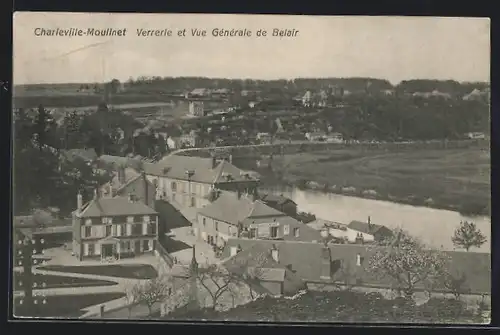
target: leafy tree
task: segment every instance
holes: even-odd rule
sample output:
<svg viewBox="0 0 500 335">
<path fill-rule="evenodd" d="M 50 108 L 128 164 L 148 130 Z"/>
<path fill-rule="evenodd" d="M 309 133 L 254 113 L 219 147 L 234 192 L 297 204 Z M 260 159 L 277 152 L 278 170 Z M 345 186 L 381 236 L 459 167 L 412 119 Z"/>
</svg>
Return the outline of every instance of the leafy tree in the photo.
<svg viewBox="0 0 500 335">
<path fill-rule="evenodd" d="M 65 149 L 79 148 L 85 144 L 82 138 L 81 127 L 82 121 L 83 123 L 83 118 L 78 115 L 76 111 L 72 111 L 67 114 L 64 118 L 63 123 L 64 140 L 65 146 L 64 144 Z"/>
<path fill-rule="evenodd" d="M 411 298 L 415 291 L 416 285 L 420 284 L 424 285 L 429 281 L 437 281 L 442 273 L 445 266 L 445 257 L 438 251 L 428 249 L 418 240 L 399 230 L 390 246 L 386 247 L 377 246 L 369 261 L 369 270 L 376 276 L 380 278 L 388 278 L 392 280 L 396 290 L 403 292 L 406 298 Z"/>
<path fill-rule="evenodd" d="M 455 246 L 463 248 L 467 251 L 472 247 L 481 247 L 487 240 L 486 238 L 473 222 L 462 221 L 459 227 L 455 230 L 454 234 L 451 239 Z"/>
<path fill-rule="evenodd" d="M 36 116 L 34 126 L 34 132 L 36 136 L 36 140 L 40 151 L 43 147 L 51 142 L 51 131 L 54 130 L 55 123 L 49 111 L 48 111 L 41 105 L 39 105 Z"/>
</svg>

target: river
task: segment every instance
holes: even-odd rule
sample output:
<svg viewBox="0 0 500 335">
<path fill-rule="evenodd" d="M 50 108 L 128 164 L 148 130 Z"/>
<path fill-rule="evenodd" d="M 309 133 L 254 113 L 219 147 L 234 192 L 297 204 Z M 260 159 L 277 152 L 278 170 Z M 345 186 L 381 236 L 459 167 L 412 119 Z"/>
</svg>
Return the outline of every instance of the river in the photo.
<svg viewBox="0 0 500 335">
<path fill-rule="evenodd" d="M 472 218 L 463 216 L 457 212 L 447 210 L 443 210 L 399 204 L 387 201 L 373 200 L 334 194 L 330 194 L 293 188 L 275 187 L 267 190 L 275 194 L 282 194 L 296 202 L 300 211 L 313 213 L 319 218 L 347 224 L 353 220 L 364 221 L 365 223 L 370 215 L 372 223 L 384 225 L 390 228 L 402 228 L 413 236 L 420 238 L 427 245 L 445 250 L 455 250 L 450 238 L 462 220 L 473 221 L 486 237 L 488 241 L 480 248 L 472 248 L 469 252 L 491 252 L 491 219 L 487 217 L 476 217 Z"/>
</svg>

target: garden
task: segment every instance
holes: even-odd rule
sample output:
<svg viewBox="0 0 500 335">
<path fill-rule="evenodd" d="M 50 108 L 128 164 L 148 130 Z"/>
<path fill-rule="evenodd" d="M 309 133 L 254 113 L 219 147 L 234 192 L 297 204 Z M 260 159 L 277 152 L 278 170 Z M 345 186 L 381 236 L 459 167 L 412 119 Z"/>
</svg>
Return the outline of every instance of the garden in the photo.
<svg viewBox="0 0 500 335">
<path fill-rule="evenodd" d="M 224 321 L 267 322 L 309 322 L 325 323 L 338 322 L 349 323 L 353 322 L 380 323 L 484 323 L 483 312 L 489 308 L 480 298 L 475 310 L 459 299 L 432 298 L 423 304 L 417 306 L 413 300 L 404 298 L 386 299 L 379 293 L 367 293 L 350 291 L 317 292 L 309 291 L 295 299 L 266 297 L 260 298 L 247 304 L 222 312 L 206 309 L 195 311 L 189 311 L 183 308 L 177 310 L 167 315 L 164 319 L 175 320 L 199 320 Z"/>
<path fill-rule="evenodd" d="M 154 279 L 158 274 L 153 266 L 145 264 L 125 264 L 121 265 L 115 264 L 111 265 L 81 266 L 50 265 L 39 267 L 39 270 L 54 271 L 59 272 L 84 274 L 89 275 L 103 276 L 134 279 Z"/>
<path fill-rule="evenodd" d="M 64 276 L 50 275 L 35 274 L 33 277 L 33 281 L 37 286 L 34 288 L 42 288 L 46 289 L 61 288 L 85 287 L 106 286 L 112 286 L 117 284 L 116 282 L 104 280 L 99 280 L 83 278 L 71 277 Z M 16 275 L 13 285 L 15 291 L 24 289 L 23 284 L 23 279 L 21 275 Z"/>
</svg>

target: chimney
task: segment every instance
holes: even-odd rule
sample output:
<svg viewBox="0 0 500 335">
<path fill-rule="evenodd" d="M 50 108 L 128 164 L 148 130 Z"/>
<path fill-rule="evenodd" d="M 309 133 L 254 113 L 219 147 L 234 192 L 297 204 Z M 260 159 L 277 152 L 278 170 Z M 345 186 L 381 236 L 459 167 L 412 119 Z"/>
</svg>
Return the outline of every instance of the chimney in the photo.
<svg viewBox="0 0 500 335">
<path fill-rule="evenodd" d="M 120 166 L 117 168 L 118 176 L 118 180 L 121 185 L 125 184 L 126 181 L 125 170 L 124 166 Z"/>
<path fill-rule="evenodd" d="M 232 163 L 233 159 L 233 155 L 231 154 L 230 154 L 228 159 L 229 163 L 233 164 Z"/>
<path fill-rule="evenodd" d="M 361 255 L 358 253 L 356 256 L 356 264 L 357 266 L 361 266 Z"/>
<path fill-rule="evenodd" d="M 274 261 L 279 263 L 279 252 L 276 246 L 277 245 L 273 245 L 272 249 L 271 250 L 271 255 Z"/>
<path fill-rule="evenodd" d="M 143 170 L 141 174 L 142 175 L 142 179 L 144 187 L 144 200 L 145 204 L 149 206 L 149 188 L 148 181 L 146 175 L 146 174 Z"/>
<path fill-rule="evenodd" d="M 103 317 L 104 316 L 105 306 L 103 305 L 101 305 L 99 311 L 99 317 Z"/>
<path fill-rule="evenodd" d="M 331 264 L 332 262 L 330 249 L 326 245 L 322 247 L 321 256 L 321 272 L 320 279 L 329 280 L 331 279 Z"/>
<path fill-rule="evenodd" d="M 83 205 L 83 198 L 80 192 L 78 192 L 77 197 L 77 209 L 79 213 L 82 209 Z"/>
<path fill-rule="evenodd" d="M 257 201 L 259 198 L 257 188 L 254 188 L 252 192 L 252 199 L 253 201 Z"/>
</svg>

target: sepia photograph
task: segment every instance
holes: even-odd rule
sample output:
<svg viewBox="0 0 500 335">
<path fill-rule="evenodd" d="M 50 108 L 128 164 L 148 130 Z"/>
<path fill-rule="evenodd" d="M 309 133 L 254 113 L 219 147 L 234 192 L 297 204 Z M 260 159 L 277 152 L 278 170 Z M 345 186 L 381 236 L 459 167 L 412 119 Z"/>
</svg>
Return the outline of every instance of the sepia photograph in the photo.
<svg viewBox="0 0 500 335">
<path fill-rule="evenodd" d="M 201 321 L 268 323 L 490 324 L 491 320 L 490 47 L 490 22 L 489 18 L 368 16 L 16 12 L 13 17 L 12 176 L 12 310 L 16 319 Z"/>
</svg>

